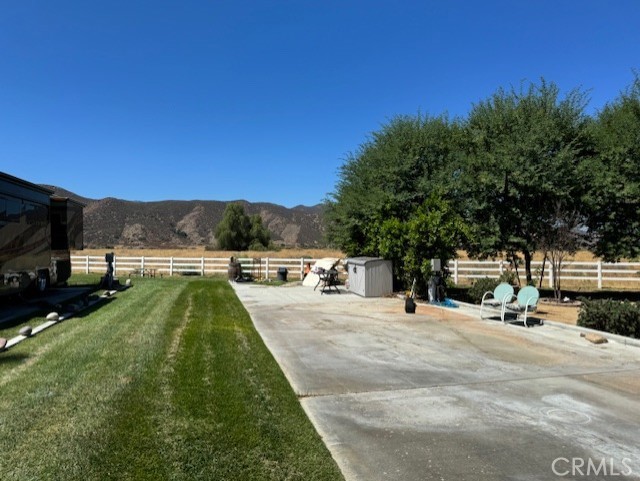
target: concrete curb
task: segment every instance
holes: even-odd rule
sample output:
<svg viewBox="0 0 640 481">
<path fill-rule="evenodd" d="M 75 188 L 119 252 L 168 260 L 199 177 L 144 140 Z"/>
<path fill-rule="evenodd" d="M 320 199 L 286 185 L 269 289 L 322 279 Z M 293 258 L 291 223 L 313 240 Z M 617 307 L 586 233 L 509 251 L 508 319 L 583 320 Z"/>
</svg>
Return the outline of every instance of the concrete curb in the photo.
<svg viewBox="0 0 640 481">
<path fill-rule="evenodd" d="M 108 290 L 94 300 L 89 302 L 81 307 L 77 307 L 73 311 L 65 313 L 61 315 L 56 315 L 56 320 L 48 320 L 32 329 L 28 335 L 20 334 L 19 335 L 7 340 L 5 345 L 0 351 L 1 352 L 7 351 L 20 343 L 53 326 L 71 318 L 85 310 L 103 301 L 119 292 L 115 290 Z M 127 286 L 121 290 L 125 290 L 131 286 Z M 49 313 L 47 317 L 53 313 Z"/>
<path fill-rule="evenodd" d="M 640 348 L 640 339 L 637 339 L 601 331 L 579 326 L 568 325 L 554 321 L 544 320 L 545 325 L 549 325 L 557 328 L 574 331 L 580 333 L 591 333 L 600 335 L 611 341 L 614 341 L 620 344 L 627 345 Z"/>
</svg>

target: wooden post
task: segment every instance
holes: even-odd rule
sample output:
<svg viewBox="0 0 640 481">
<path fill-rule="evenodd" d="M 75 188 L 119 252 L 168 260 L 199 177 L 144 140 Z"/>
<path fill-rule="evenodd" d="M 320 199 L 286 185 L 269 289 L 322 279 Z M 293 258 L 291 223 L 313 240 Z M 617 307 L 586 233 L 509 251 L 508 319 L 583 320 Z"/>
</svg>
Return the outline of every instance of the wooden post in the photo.
<svg viewBox="0 0 640 481">
<path fill-rule="evenodd" d="M 268 256 L 266 259 L 266 260 L 265 279 L 269 279 L 269 264 L 270 264 L 269 260 L 270 260 Z"/>
<path fill-rule="evenodd" d="M 145 265 L 145 259 L 143 255 L 141 258 L 141 276 L 144 277 Z"/>
<path fill-rule="evenodd" d="M 173 276 L 173 257 L 170 257 L 169 271 L 169 275 L 172 276 Z"/>
<path fill-rule="evenodd" d="M 86 274 L 89 274 L 90 272 L 90 262 L 88 254 L 86 257 Z"/>
<path fill-rule="evenodd" d="M 201 276 L 204 276 L 205 274 L 205 261 L 203 256 L 201 259 Z"/>
</svg>

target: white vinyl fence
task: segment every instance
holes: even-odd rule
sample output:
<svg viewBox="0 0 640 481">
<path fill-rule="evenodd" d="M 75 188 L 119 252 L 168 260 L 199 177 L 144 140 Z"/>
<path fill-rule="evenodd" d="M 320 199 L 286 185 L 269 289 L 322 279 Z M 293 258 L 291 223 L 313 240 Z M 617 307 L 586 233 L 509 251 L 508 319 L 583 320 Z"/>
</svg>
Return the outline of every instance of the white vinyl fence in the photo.
<svg viewBox="0 0 640 481">
<path fill-rule="evenodd" d="M 640 262 L 634 262 L 607 263 L 600 261 L 585 262 L 569 261 L 564 264 L 561 275 L 561 281 L 583 281 L 597 285 L 597 289 L 602 289 L 604 285 L 615 283 L 615 285 L 626 284 L 631 288 L 640 287 Z M 509 269 L 509 262 L 500 260 L 495 261 L 455 260 L 449 262 L 448 269 L 455 284 L 471 282 L 476 279 L 485 277 L 497 278 Z M 551 265 L 548 261 L 545 265 L 543 283 L 553 288 L 553 281 Z M 532 273 L 535 279 L 540 279 L 543 261 L 532 261 Z M 524 277 L 524 266 L 519 266 L 519 276 Z"/>
<path fill-rule="evenodd" d="M 114 256 L 113 268 L 115 276 L 153 276 L 196 275 L 200 276 L 213 275 L 227 275 L 229 266 L 229 258 L 219 258 L 201 257 L 197 258 L 167 257 L 134 257 Z M 250 274 L 256 279 L 276 278 L 279 268 L 286 267 L 288 279 L 298 280 L 303 278 L 304 267 L 306 263 L 314 264 L 315 260 L 310 258 L 237 258 L 236 260 L 241 263 L 243 273 Z M 107 266 L 104 256 L 83 256 L 71 255 L 72 273 L 106 273 Z M 340 272 L 343 267 L 339 267 Z"/>
<path fill-rule="evenodd" d="M 228 275 L 229 258 L 213 258 L 205 257 L 193 258 L 171 257 L 126 257 L 114 256 L 114 275 L 167 276 L 182 275 Z M 572 261 L 566 263 L 562 273 L 561 281 L 583 281 L 593 284 L 601 289 L 608 284 L 614 283 L 618 286 L 624 284 L 631 288 L 640 288 L 640 262 L 631 263 L 577 262 Z M 237 258 L 242 265 L 244 273 L 249 273 L 256 279 L 276 278 L 279 268 L 286 267 L 289 280 L 303 279 L 304 266 L 308 261 L 312 266 L 316 259 L 306 258 L 265 258 Z M 448 269 L 455 284 L 464 284 L 483 277 L 497 278 L 508 269 L 509 263 L 505 261 L 454 260 L 449 262 Z M 105 273 L 107 265 L 103 256 L 76 256 L 71 256 L 73 273 Z M 551 266 L 547 261 L 542 282 L 552 288 Z M 533 261 L 532 268 L 534 277 L 540 278 L 542 261 Z M 520 267 L 520 275 L 524 277 L 524 268 Z M 338 270 L 343 274 L 343 267 L 338 265 Z"/>
</svg>

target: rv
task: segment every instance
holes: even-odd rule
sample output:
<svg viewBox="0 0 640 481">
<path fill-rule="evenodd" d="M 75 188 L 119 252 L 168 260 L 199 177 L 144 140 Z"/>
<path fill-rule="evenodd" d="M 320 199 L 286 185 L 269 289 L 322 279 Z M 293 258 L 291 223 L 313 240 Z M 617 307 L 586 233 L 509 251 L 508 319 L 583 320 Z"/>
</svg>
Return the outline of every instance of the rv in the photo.
<svg viewBox="0 0 640 481">
<path fill-rule="evenodd" d="M 44 291 L 50 286 L 65 283 L 71 274 L 70 250 L 82 249 L 83 241 L 83 204 L 68 198 L 55 196 L 53 191 L 0 172 L 0 295 L 12 294 L 29 289 L 40 292 Z"/>
</svg>

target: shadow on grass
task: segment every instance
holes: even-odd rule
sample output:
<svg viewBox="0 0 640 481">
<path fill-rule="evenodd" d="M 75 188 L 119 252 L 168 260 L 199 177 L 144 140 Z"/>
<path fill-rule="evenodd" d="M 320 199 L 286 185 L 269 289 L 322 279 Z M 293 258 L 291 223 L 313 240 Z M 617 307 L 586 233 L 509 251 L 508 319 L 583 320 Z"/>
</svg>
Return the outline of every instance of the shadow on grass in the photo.
<svg viewBox="0 0 640 481">
<path fill-rule="evenodd" d="M 103 300 L 92 305 L 87 307 L 81 311 L 73 314 L 71 319 L 76 318 L 83 318 L 90 315 L 106 306 L 117 299 L 117 297 L 109 297 L 103 299 Z"/>
<path fill-rule="evenodd" d="M 64 307 L 76 302 L 80 299 L 87 301 L 95 300 L 98 296 L 94 294 L 85 294 L 73 298 L 61 305 L 57 305 L 49 303 L 38 305 L 38 309 L 34 310 L 29 310 L 29 312 L 4 321 L 0 325 L 0 336 L 9 339 L 19 334 L 18 332 L 21 327 L 29 325 L 35 328 L 46 321 L 45 316 L 52 311 L 58 312 L 59 315 L 66 318 L 59 323 L 71 321 L 75 318 L 83 318 L 93 313 L 111 303 L 117 297 L 109 297 L 84 308 L 80 311 L 76 312 L 72 312 Z"/>
<path fill-rule="evenodd" d="M 15 353 L 4 351 L 6 352 L 0 352 L 0 366 L 6 366 L 11 367 L 11 366 L 20 364 L 31 356 L 25 353 Z"/>
</svg>

